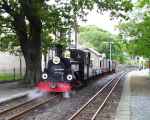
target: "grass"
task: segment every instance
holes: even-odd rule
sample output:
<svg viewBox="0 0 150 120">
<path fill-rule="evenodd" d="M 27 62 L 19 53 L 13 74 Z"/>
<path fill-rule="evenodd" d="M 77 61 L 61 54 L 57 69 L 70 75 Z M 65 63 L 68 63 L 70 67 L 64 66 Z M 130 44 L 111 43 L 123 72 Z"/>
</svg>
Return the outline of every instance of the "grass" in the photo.
<svg viewBox="0 0 150 120">
<path fill-rule="evenodd" d="M 4 81 L 13 80 L 17 80 L 21 79 L 20 74 L 16 74 L 14 77 L 14 74 L 8 73 L 0 73 L 0 81 Z"/>
</svg>

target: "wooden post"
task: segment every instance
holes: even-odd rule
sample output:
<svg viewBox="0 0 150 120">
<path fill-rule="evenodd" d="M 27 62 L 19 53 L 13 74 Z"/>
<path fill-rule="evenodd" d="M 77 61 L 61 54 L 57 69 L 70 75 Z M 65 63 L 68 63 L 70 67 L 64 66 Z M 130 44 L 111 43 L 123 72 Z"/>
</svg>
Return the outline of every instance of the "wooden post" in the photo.
<svg viewBox="0 0 150 120">
<path fill-rule="evenodd" d="M 150 57 L 148 60 L 148 64 L 149 74 L 150 76 Z"/>
<path fill-rule="evenodd" d="M 14 67 L 13 71 L 14 75 L 14 81 L 16 77 L 16 72 Z"/>
<path fill-rule="evenodd" d="M 22 77 L 22 60 L 20 55 L 19 59 L 20 57 L 20 80 Z"/>
</svg>

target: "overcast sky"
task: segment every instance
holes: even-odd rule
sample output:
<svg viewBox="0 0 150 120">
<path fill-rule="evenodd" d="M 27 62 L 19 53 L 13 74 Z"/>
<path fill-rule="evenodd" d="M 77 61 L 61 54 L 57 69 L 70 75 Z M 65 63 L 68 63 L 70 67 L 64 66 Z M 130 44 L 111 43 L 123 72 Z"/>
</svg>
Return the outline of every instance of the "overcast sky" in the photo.
<svg viewBox="0 0 150 120">
<path fill-rule="evenodd" d="M 79 24 L 82 26 L 89 25 L 95 25 L 101 28 L 110 32 L 114 34 L 117 34 L 118 32 L 115 28 L 115 27 L 118 23 L 117 20 L 110 20 L 110 17 L 109 12 L 105 12 L 103 15 L 99 13 L 97 13 L 97 12 L 93 10 L 92 13 L 91 11 L 87 17 L 87 22 L 81 22 L 80 20 Z"/>
<path fill-rule="evenodd" d="M 94 10 L 91 12 L 90 13 L 87 17 L 87 20 L 89 21 L 85 22 L 81 22 L 81 20 L 79 24 L 84 26 L 87 25 L 95 25 L 99 27 L 112 33 L 113 34 L 117 34 L 119 33 L 115 28 L 116 25 L 118 25 L 118 21 L 116 20 L 110 20 L 110 17 L 109 12 L 106 12 L 102 15 L 100 15 L 100 14 L 95 11 L 97 10 Z M 138 0 L 132 0 L 133 5 L 134 4 L 137 3 Z"/>
<path fill-rule="evenodd" d="M 89 25 L 95 25 L 114 34 L 115 34 L 119 33 L 115 30 L 115 24 L 116 26 L 118 22 L 114 20 L 110 20 L 109 13 L 110 12 L 106 12 L 102 15 L 100 15 L 100 14 L 95 11 L 97 10 L 94 10 L 88 14 L 87 18 L 87 22 L 85 22 L 77 21 L 80 23 L 78 24 L 82 26 Z M 56 0 L 51 0 L 46 3 L 50 4 L 54 4 L 55 3 L 54 1 Z"/>
<path fill-rule="evenodd" d="M 79 21 L 79 25 L 83 26 L 88 25 L 95 25 L 99 27 L 112 33 L 112 34 L 116 34 L 120 33 L 115 29 L 115 27 L 118 23 L 118 21 L 116 20 L 110 20 L 110 17 L 109 12 L 106 12 L 102 15 L 100 15 L 100 14 L 95 11 L 97 10 L 93 10 L 92 13 L 91 11 L 87 17 L 87 22 L 83 22 Z M 51 0 L 47 3 L 49 4 L 53 4 L 55 3 L 54 1 L 56 0 Z M 132 0 L 133 3 L 135 3 L 139 0 Z"/>
</svg>

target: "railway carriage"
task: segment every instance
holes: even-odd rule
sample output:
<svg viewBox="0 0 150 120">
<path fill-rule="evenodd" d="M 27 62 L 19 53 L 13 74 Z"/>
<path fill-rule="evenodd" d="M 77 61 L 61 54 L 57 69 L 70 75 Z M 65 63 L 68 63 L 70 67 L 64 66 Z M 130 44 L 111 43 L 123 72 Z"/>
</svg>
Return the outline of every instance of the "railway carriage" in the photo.
<svg viewBox="0 0 150 120">
<path fill-rule="evenodd" d="M 101 54 L 96 51 L 95 50 L 91 48 L 87 48 L 86 50 L 90 52 L 90 69 L 89 67 L 90 70 L 89 75 L 90 73 L 89 77 L 93 77 L 97 76 L 101 74 L 100 61 L 102 59 L 103 59 Z"/>
</svg>

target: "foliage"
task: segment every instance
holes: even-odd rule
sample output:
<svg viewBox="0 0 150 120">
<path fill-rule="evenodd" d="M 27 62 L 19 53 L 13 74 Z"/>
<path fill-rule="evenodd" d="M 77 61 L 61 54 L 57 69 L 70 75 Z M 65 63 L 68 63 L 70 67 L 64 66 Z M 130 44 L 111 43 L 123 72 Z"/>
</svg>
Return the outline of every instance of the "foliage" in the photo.
<svg viewBox="0 0 150 120">
<path fill-rule="evenodd" d="M 137 55 L 142 56 L 148 58 L 150 57 L 150 33 L 149 35 L 150 27 L 150 17 L 149 8 L 150 6 L 149 1 L 141 0 L 138 4 L 139 6 L 135 8 L 135 10 L 140 9 L 143 11 L 141 15 L 140 13 L 139 16 L 133 17 L 128 22 L 120 24 L 119 28 L 120 30 L 120 35 L 127 41 L 127 45 L 128 51 L 131 55 L 135 56 Z M 138 8 L 141 7 L 143 8 Z"/>
<path fill-rule="evenodd" d="M 121 62 L 124 62 L 124 56 L 122 56 L 123 50 L 124 52 L 125 47 L 121 39 L 117 36 L 113 35 L 110 33 L 95 26 L 87 26 L 85 27 L 80 27 L 80 44 L 90 47 L 94 48 L 101 53 L 105 53 L 107 58 L 109 58 L 110 53 L 110 49 L 109 42 L 112 42 L 112 58 L 117 60 Z"/>
<path fill-rule="evenodd" d="M 27 36 L 30 36 L 30 25 L 28 22 L 30 21 L 29 14 L 33 14 L 33 11 L 36 17 L 38 16 L 42 21 L 43 29 L 42 28 L 43 34 L 43 44 L 42 49 L 43 47 L 46 51 L 45 46 L 49 46 L 50 43 L 54 42 L 58 43 L 61 41 L 65 41 L 61 43 L 66 45 L 68 40 L 64 34 L 64 37 L 60 38 L 60 36 L 57 36 L 57 33 L 64 32 L 62 33 L 67 34 L 68 30 L 73 26 L 73 22 L 75 15 L 78 16 L 84 20 L 84 16 L 88 14 L 88 10 L 92 10 L 96 5 L 97 7 L 99 12 L 102 12 L 107 10 L 111 10 L 113 15 L 119 16 L 119 15 L 123 16 L 122 14 L 117 11 L 127 11 L 131 9 L 132 5 L 129 0 L 124 0 L 121 2 L 118 0 L 109 1 L 107 0 L 103 1 L 89 0 L 70 0 L 66 1 L 62 0 L 57 0 L 54 2 L 43 0 L 39 0 L 38 2 L 35 0 L 30 0 L 32 1 L 27 0 L 26 3 L 24 0 L 24 2 L 20 0 L 0 0 L 0 27 L 1 25 L 0 32 L 0 38 L 1 44 L 4 44 L 1 50 L 7 50 L 12 52 L 16 50 L 15 48 L 20 45 L 15 36 L 15 31 L 13 23 L 14 19 L 15 21 L 14 16 L 17 15 L 25 14 L 26 18 L 23 19 L 26 20 L 27 29 L 26 34 L 27 32 Z M 51 32 L 56 38 L 52 40 L 51 38 L 47 37 Z M 9 44 L 6 44 L 6 40 L 7 42 Z M 8 9 L 3 9 L 6 8 Z"/>
<path fill-rule="evenodd" d="M 26 64 L 26 68 L 25 78 L 28 82 L 32 81 L 32 84 L 36 82 L 40 79 L 41 67 L 41 50 L 45 55 L 48 50 L 51 44 L 58 43 L 63 44 L 65 47 L 69 41 L 68 36 L 69 31 L 74 27 L 76 22 L 76 18 L 80 18 L 80 19 L 84 20 L 84 16 L 88 14 L 89 11 L 96 7 L 99 12 L 110 10 L 113 16 L 122 17 L 124 16 L 122 11 L 126 12 L 132 8 L 132 4 L 131 4 L 130 0 L 104 0 L 102 1 L 92 0 L 39 0 L 0 0 L 0 36 L 1 46 L 2 46 L 1 50 L 16 51 L 19 47 L 22 52 L 25 59 Z M 50 36 L 53 35 L 54 37 Z"/>
</svg>

